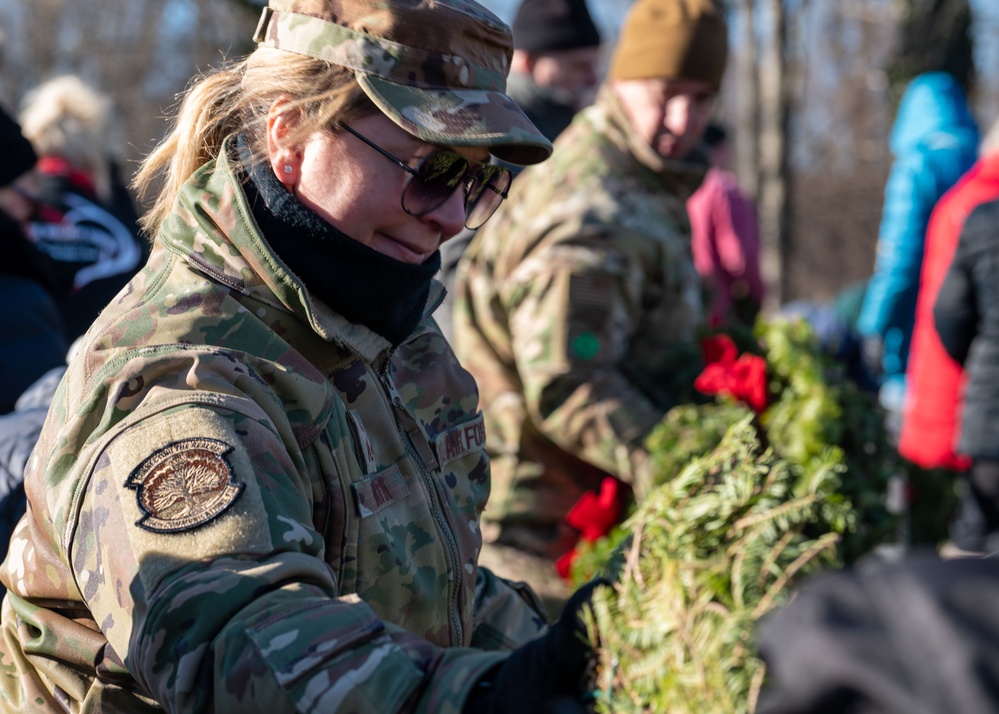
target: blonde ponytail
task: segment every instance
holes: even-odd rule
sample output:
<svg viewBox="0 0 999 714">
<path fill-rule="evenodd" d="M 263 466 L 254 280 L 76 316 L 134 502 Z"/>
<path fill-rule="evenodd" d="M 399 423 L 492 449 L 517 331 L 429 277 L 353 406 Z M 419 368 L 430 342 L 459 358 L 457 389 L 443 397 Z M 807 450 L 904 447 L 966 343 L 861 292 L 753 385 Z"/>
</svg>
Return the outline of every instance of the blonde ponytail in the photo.
<svg viewBox="0 0 999 714">
<path fill-rule="evenodd" d="M 217 156 L 222 140 L 229 134 L 240 129 L 241 117 L 237 101 L 242 81 L 241 72 L 242 65 L 222 69 L 203 77 L 188 90 L 180 106 L 175 122 L 175 127 L 143 162 L 132 183 L 140 199 L 148 199 L 156 178 L 165 171 L 162 187 L 154 204 L 141 220 L 144 229 L 153 234 L 171 208 L 182 184 L 202 165 Z"/>
</svg>

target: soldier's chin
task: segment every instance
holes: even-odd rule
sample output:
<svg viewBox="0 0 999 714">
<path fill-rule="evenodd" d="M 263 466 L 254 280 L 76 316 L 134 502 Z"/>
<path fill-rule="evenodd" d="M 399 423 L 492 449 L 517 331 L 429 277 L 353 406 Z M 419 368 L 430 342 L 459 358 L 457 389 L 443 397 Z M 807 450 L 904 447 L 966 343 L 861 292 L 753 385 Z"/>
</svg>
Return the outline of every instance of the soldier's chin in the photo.
<svg viewBox="0 0 999 714">
<path fill-rule="evenodd" d="M 685 141 L 675 139 L 664 139 L 658 142 L 656 149 L 657 153 L 664 159 L 677 160 L 684 160 L 691 152 L 692 148 Z"/>
<path fill-rule="evenodd" d="M 667 159 L 672 159 L 681 158 L 681 146 L 680 142 L 673 140 L 662 140 L 657 143 L 656 150 L 661 157 Z"/>
</svg>

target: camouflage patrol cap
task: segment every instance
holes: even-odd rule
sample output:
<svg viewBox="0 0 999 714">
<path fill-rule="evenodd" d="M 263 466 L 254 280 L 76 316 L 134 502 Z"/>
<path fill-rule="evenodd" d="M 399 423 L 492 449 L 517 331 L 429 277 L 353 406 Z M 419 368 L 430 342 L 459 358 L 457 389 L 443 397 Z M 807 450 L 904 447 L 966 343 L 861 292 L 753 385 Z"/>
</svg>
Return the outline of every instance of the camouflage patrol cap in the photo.
<svg viewBox="0 0 999 714">
<path fill-rule="evenodd" d="M 429 143 L 459 146 L 484 146 L 503 161 L 524 165 L 541 162 L 551 154 L 551 144 L 504 91 L 513 47 L 510 28 L 481 5 L 467 0 L 268 0 L 254 38 L 259 44 L 320 59 L 352 70 L 359 85 L 380 110 L 406 131 Z"/>
</svg>

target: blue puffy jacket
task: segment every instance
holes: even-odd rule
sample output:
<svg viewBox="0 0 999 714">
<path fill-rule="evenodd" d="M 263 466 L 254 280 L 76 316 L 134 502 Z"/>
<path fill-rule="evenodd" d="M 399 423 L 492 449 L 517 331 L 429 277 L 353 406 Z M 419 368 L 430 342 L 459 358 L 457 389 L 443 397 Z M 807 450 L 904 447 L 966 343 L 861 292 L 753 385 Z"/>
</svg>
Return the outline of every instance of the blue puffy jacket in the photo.
<svg viewBox="0 0 999 714">
<path fill-rule="evenodd" d="M 882 362 L 884 380 L 904 381 L 922 264 L 925 231 L 933 208 L 938 200 L 976 160 L 979 134 L 962 89 L 948 73 L 934 72 L 920 75 L 909 84 L 902 99 L 890 139 L 894 160 L 886 186 L 882 219 L 879 232 L 874 273 L 868 286 L 858 325 L 861 334 L 883 340 Z"/>
</svg>

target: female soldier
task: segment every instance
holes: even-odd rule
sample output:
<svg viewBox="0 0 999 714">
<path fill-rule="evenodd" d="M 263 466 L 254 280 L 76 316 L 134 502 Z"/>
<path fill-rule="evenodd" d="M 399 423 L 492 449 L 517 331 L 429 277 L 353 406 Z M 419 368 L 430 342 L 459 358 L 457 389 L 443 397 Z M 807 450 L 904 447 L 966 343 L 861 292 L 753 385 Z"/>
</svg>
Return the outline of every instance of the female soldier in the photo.
<svg viewBox="0 0 999 714">
<path fill-rule="evenodd" d="M 438 245 L 462 228 L 482 225 L 505 195 L 510 173 L 487 162 L 490 154 L 519 165 L 540 162 L 551 147 L 503 91 L 512 46 L 508 27 L 469 0 L 271 0 L 257 30 L 258 49 L 242 62 L 209 75 L 189 90 L 173 131 L 143 165 L 136 182 L 144 189 L 165 169 L 164 187 L 144 223 L 156 237 L 150 261 L 93 325 L 57 394 L 27 478 L 28 512 L 17 528 L 0 580 L 11 590 L 3 604 L 0 661 L 4 711 L 371 712 L 545 711 L 555 697 L 575 699 L 589 658 L 577 612 L 593 588 L 583 590 L 547 632 L 532 593 L 477 568 L 478 518 L 489 491 L 489 474 L 476 390 L 428 315 L 440 301 Z"/>
</svg>

